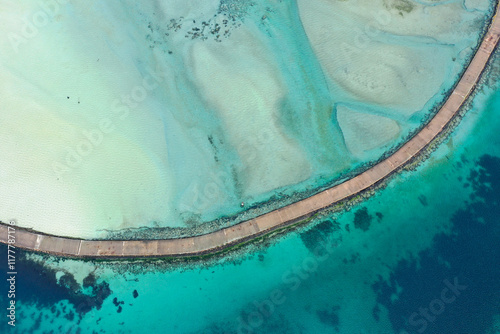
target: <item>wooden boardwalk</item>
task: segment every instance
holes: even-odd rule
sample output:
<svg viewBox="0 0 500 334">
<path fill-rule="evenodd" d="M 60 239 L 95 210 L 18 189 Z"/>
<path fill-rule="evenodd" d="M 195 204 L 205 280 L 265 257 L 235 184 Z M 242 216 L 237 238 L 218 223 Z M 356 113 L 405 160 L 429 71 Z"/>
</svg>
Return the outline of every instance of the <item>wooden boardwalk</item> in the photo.
<svg viewBox="0 0 500 334">
<path fill-rule="evenodd" d="M 456 86 L 442 107 L 426 126 L 391 156 L 362 173 L 342 183 L 310 197 L 242 223 L 200 236 L 178 239 L 122 241 L 110 240 L 81 240 L 47 235 L 15 227 L 15 241 L 14 246 L 30 250 L 65 256 L 93 258 L 116 258 L 190 256 L 212 253 L 271 232 L 277 229 L 309 217 L 320 210 L 358 194 L 377 184 L 402 167 L 415 157 L 434 139 L 438 136 L 446 125 L 458 114 L 459 110 L 475 87 L 490 57 L 498 42 L 500 34 L 500 21 L 497 17 L 500 7 L 497 5 L 496 14 L 474 57 Z M 0 242 L 7 243 L 8 225 L 0 224 Z"/>
</svg>

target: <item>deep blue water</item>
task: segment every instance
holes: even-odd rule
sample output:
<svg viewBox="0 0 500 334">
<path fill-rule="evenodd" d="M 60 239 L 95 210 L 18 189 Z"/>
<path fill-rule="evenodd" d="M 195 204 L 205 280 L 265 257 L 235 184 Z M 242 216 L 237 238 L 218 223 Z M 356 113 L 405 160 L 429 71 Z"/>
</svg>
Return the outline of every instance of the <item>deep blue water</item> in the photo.
<svg viewBox="0 0 500 334">
<path fill-rule="evenodd" d="M 469 177 L 464 181 L 474 189 L 464 208 L 455 211 L 451 219 L 452 227 L 450 233 L 441 233 L 435 236 L 431 247 L 420 252 L 416 258 L 400 261 L 388 280 L 381 280 L 373 285 L 377 293 L 377 301 L 389 310 L 390 321 L 397 331 L 412 333 L 487 333 L 494 319 L 498 314 L 500 302 L 500 226 L 499 222 L 500 212 L 500 158 L 485 154 L 476 162 L 476 167 L 471 169 Z M 397 300 L 391 300 L 392 295 L 398 295 Z"/>
</svg>

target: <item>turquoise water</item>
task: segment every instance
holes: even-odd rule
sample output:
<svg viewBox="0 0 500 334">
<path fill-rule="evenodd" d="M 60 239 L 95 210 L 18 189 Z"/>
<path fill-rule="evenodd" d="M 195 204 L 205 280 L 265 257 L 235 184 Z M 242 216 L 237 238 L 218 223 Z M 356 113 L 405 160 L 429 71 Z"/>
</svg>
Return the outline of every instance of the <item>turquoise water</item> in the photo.
<svg viewBox="0 0 500 334">
<path fill-rule="evenodd" d="M 492 12 L 492 0 L 422 2 L 403 0 L 360 0 L 338 1 L 314 0 L 281 1 L 207 0 L 202 2 L 181 0 L 136 2 L 128 0 L 113 2 L 91 1 L 5 1 L 0 3 L 0 74 L 0 81 L 9 83 L 0 93 L 0 139 L 3 151 L 0 160 L 0 188 L 9 190 L 0 202 L 0 219 L 51 234 L 88 238 L 118 237 L 145 238 L 198 234 L 249 218 L 304 197 L 360 169 L 398 145 L 427 118 L 452 87 L 473 52 Z"/>
<path fill-rule="evenodd" d="M 3 332 L 32 333 L 292 333 L 396 333 L 485 334 L 500 333 L 500 253 L 500 197 L 500 89 L 497 81 L 500 63 L 497 57 L 490 75 L 474 99 L 472 107 L 450 137 L 415 170 L 399 174 L 374 196 L 345 212 L 322 218 L 317 224 L 250 248 L 244 249 L 238 254 L 203 264 L 171 265 L 162 262 L 138 263 L 100 263 L 66 260 L 30 254 L 18 258 L 17 305 L 17 327 L 7 329 L 5 317 L 1 324 Z M 6 305 L 5 294 L 1 293 L 2 305 Z"/>
</svg>

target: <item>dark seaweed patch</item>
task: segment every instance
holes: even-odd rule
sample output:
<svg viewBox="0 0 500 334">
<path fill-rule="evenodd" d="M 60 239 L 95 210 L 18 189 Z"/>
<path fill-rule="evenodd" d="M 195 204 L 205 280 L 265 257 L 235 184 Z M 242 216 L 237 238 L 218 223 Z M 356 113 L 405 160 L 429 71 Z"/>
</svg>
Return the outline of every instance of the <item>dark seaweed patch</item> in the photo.
<svg viewBox="0 0 500 334">
<path fill-rule="evenodd" d="M 428 202 L 426 196 L 424 195 L 420 195 L 418 198 L 422 205 L 424 206 L 428 206 Z"/>
<path fill-rule="evenodd" d="M 350 259 L 346 258 L 343 259 L 343 263 L 347 265 L 348 264 L 354 264 L 360 260 L 360 254 L 357 252 L 352 254 L 351 255 Z"/>
<path fill-rule="evenodd" d="M 56 310 L 53 306 L 57 304 L 61 301 L 66 300 L 76 308 L 78 314 L 84 314 L 94 308 L 100 309 L 103 302 L 111 293 L 107 282 L 97 283 L 95 279 L 85 279 L 83 285 L 91 290 L 89 294 L 84 293 L 72 274 L 65 272 L 58 281 L 56 277 L 57 270 L 52 269 L 39 262 L 28 259 L 25 252 L 20 249 L 16 249 L 17 254 L 16 263 L 16 269 L 18 273 L 16 280 L 16 286 L 20 288 L 16 292 L 16 300 L 26 303 L 33 303 L 43 307 L 50 308 L 54 313 Z M 2 243 L 0 246 L 0 257 L 6 258 L 7 249 Z M 7 272 L 6 261 L 0 261 L 0 271 Z M 0 301 L 6 296 L 0 295 Z"/>
<path fill-rule="evenodd" d="M 317 311 L 317 314 L 321 322 L 336 329 L 337 329 L 340 323 L 338 312 L 341 308 L 338 306 L 333 306 L 331 309 L 327 310 L 321 310 Z"/>
<path fill-rule="evenodd" d="M 320 242 L 326 241 L 329 236 L 335 231 L 340 230 L 339 224 L 330 220 L 326 220 L 305 231 L 300 234 L 301 240 L 305 246 L 309 251 L 313 252 Z"/>
<path fill-rule="evenodd" d="M 96 285 L 96 278 L 94 274 L 91 273 L 83 279 L 83 287 L 86 288 L 91 287 Z"/>
<path fill-rule="evenodd" d="M 452 229 L 450 235 L 442 233 L 436 236 L 432 247 L 420 253 L 418 259 L 401 261 L 390 277 L 388 281 L 379 280 L 373 287 L 378 294 L 377 301 L 386 307 L 389 313 L 389 318 L 396 332 L 419 333 L 417 332 L 448 334 L 463 333 L 474 334 L 485 333 L 491 328 L 500 303 L 500 249 L 500 226 L 499 222 L 500 212 L 500 158 L 484 155 L 477 162 L 477 168 L 471 171 L 468 179 L 472 186 L 473 192 L 470 202 L 466 202 L 464 208 L 455 212 L 451 219 Z M 420 312 L 430 312 L 431 301 L 442 298 L 441 293 L 446 286 L 445 280 L 453 283 L 455 278 L 460 285 L 467 287 L 457 295 L 455 301 L 445 304 L 444 311 L 438 315 L 432 313 L 427 317 Z M 413 315 L 413 321 L 409 318 Z"/>
<path fill-rule="evenodd" d="M 369 228 L 373 219 L 373 217 L 368 213 L 368 209 L 366 207 L 362 207 L 364 208 L 359 209 L 355 212 L 354 221 L 354 225 L 356 229 L 360 229 L 366 232 Z"/>
</svg>

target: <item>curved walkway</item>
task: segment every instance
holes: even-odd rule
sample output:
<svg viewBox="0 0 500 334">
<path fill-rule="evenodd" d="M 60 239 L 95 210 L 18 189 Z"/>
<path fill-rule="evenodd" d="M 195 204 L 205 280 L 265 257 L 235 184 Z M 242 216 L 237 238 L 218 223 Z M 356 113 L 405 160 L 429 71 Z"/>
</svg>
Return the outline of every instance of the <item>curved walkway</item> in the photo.
<svg viewBox="0 0 500 334">
<path fill-rule="evenodd" d="M 65 256 L 96 258 L 116 258 L 187 256 L 192 256 L 215 252 L 271 232 L 277 229 L 309 217 L 318 211 L 364 191 L 377 184 L 408 163 L 436 138 L 447 124 L 458 114 L 459 110 L 475 87 L 500 37 L 500 21 L 497 16 L 500 11 L 500 6 L 497 5 L 496 13 L 488 30 L 474 57 L 451 94 L 438 112 L 426 126 L 395 153 L 371 168 L 351 179 L 308 198 L 231 227 L 200 236 L 179 239 L 122 241 L 112 240 L 81 240 L 47 235 L 15 227 L 15 247 Z M 8 225 L 0 224 L 0 242 L 8 244 Z"/>
</svg>

